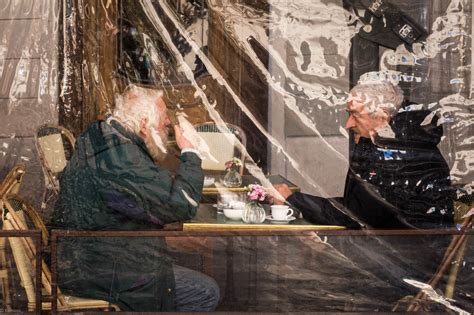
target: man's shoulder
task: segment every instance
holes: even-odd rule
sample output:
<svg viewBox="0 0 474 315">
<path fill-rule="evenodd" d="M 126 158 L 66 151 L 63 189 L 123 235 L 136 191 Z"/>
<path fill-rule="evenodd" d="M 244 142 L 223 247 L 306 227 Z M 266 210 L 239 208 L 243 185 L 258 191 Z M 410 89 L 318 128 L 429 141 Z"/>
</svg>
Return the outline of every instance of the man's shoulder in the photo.
<svg viewBox="0 0 474 315">
<path fill-rule="evenodd" d="M 79 136 L 80 137 L 94 137 L 100 136 L 104 137 L 110 134 L 119 134 L 121 133 L 114 128 L 110 125 L 110 124 L 103 120 L 96 120 L 89 125 Z"/>
<path fill-rule="evenodd" d="M 96 138 L 100 136 L 102 136 L 102 134 L 101 130 L 102 130 L 101 126 L 105 122 L 101 120 L 97 120 L 88 125 L 78 136 L 77 139 L 83 139 L 81 140 L 87 139 L 91 139 Z"/>
<path fill-rule="evenodd" d="M 78 172 L 82 174 L 86 172 L 86 168 L 90 168 L 94 173 L 104 168 L 109 171 L 120 171 L 138 165 L 148 165 L 152 166 L 151 160 L 142 148 L 129 138 L 125 136 L 104 121 L 95 121 L 77 138 L 74 155 L 72 159 L 76 162 L 69 166 L 66 173 L 75 174 Z"/>
<path fill-rule="evenodd" d="M 90 124 L 78 137 L 78 146 L 84 145 L 85 146 L 91 146 L 94 152 L 103 151 L 108 148 L 112 148 L 116 146 L 128 143 L 132 144 L 135 142 L 123 132 L 114 127 L 110 124 L 102 120 L 97 120 Z"/>
<path fill-rule="evenodd" d="M 100 124 L 104 123 L 104 121 L 102 120 L 96 120 L 89 124 L 86 128 L 80 135 L 87 134 L 88 134 L 94 131 L 99 129 Z"/>
</svg>

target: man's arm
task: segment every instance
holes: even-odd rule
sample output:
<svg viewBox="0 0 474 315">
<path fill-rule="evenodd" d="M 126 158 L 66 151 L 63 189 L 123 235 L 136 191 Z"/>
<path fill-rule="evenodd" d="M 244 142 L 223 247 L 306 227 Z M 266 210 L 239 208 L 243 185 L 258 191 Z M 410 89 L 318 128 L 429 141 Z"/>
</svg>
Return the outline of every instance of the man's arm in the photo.
<svg viewBox="0 0 474 315">
<path fill-rule="evenodd" d="M 273 197 L 274 203 L 277 204 L 282 203 L 281 198 L 285 199 L 285 203 L 289 204 L 293 208 L 301 212 L 305 219 L 315 224 L 332 225 L 342 225 L 351 228 L 359 228 L 362 226 L 338 209 L 338 207 L 343 207 L 342 203 L 342 199 L 336 198 L 327 199 L 298 192 L 293 193 L 286 184 L 277 184 L 273 186 L 280 195 Z"/>
<path fill-rule="evenodd" d="M 170 193 L 169 204 L 173 206 L 177 211 L 173 215 L 179 219 L 174 221 L 180 221 L 190 219 L 194 216 L 201 200 L 204 178 L 204 174 L 201 167 L 201 158 L 195 153 L 190 151 L 186 151 L 181 154 L 180 158 L 181 162 L 178 168 L 174 179 L 172 188 Z"/>
<path fill-rule="evenodd" d="M 147 154 L 133 144 L 124 144 L 112 150 L 97 156 L 98 175 L 97 180 L 102 181 L 98 187 L 103 187 L 99 190 L 106 207 L 132 219 L 149 222 L 158 225 L 187 220 L 194 216 L 200 201 L 204 176 L 202 171 L 200 158 L 196 154 L 189 152 L 183 153 L 180 158 L 181 162 L 174 179 L 168 170 L 154 164 Z"/>
<path fill-rule="evenodd" d="M 298 192 L 294 192 L 286 201 L 290 205 L 300 211 L 305 219 L 315 224 L 328 225 L 339 225 L 355 229 L 361 228 L 361 225 L 359 224 L 344 213 L 338 207 L 345 208 L 342 204 L 342 198 L 332 198 L 328 199 Z"/>
</svg>

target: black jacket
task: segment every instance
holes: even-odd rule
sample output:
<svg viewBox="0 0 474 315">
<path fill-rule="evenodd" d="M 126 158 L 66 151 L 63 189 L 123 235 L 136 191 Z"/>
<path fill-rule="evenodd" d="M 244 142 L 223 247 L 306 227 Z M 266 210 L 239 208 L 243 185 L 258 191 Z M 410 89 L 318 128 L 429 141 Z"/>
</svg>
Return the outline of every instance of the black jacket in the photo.
<svg viewBox="0 0 474 315">
<path fill-rule="evenodd" d="M 288 198 L 287 202 L 301 211 L 306 219 L 319 224 L 343 225 L 353 228 L 363 226 L 375 228 L 433 228 L 449 226 L 453 221 L 452 193 L 448 167 L 437 146 L 442 135 L 442 127 L 437 125 L 438 117 L 434 116 L 431 122 L 423 123 L 429 112 L 424 110 L 416 111 L 407 110 L 398 114 L 391 120 L 390 126 L 396 137 L 390 139 L 377 137 L 374 144 L 370 139 L 363 138 L 354 147 L 347 176 L 344 197 L 340 198 L 327 199 L 296 192 Z"/>
</svg>

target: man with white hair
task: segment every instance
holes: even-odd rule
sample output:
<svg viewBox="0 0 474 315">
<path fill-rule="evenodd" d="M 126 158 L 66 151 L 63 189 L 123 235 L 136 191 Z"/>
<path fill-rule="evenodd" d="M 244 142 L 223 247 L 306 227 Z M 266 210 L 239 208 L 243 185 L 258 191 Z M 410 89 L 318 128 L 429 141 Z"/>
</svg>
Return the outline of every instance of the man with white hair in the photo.
<svg viewBox="0 0 474 315">
<path fill-rule="evenodd" d="M 398 111 L 401 107 L 403 102 L 403 93 L 400 87 L 393 85 L 388 82 L 381 82 L 376 84 L 360 84 L 355 86 L 351 91 L 350 98 L 347 105 L 347 110 L 349 117 L 346 123 L 346 128 L 354 131 L 354 142 L 358 144 L 361 137 L 374 140 L 375 137 L 383 132 L 389 124 L 392 117 L 396 115 Z"/>
<path fill-rule="evenodd" d="M 428 110 L 412 110 L 412 106 L 404 102 L 403 92 L 399 87 L 387 81 L 380 81 L 356 85 L 351 91 L 347 106 L 348 118 L 346 127 L 353 132 L 355 144 L 351 153 L 350 166 L 346 180 L 344 197 L 328 199 L 301 193 L 292 193 L 286 185 L 274 185 L 284 201 L 275 196 L 275 203 L 286 202 L 302 212 L 305 218 L 316 223 L 343 225 L 354 228 L 363 226 L 377 228 L 434 228 L 450 226 L 453 220 L 452 190 L 450 185 L 449 168 L 437 147 L 443 132 L 442 127 L 437 124 L 438 118 Z M 432 117 L 430 122 L 426 117 Z"/>
<path fill-rule="evenodd" d="M 53 216 L 53 227 L 76 230 L 159 230 L 166 224 L 191 219 L 195 214 L 200 201 L 204 176 L 201 166 L 201 160 L 191 142 L 184 136 L 180 126 L 174 126 L 177 145 L 181 148 L 180 164 L 174 176 L 159 164 L 165 156 L 169 130 L 171 124 L 161 92 L 131 85 L 123 94 L 117 97 L 113 115 L 106 120 L 93 122 L 77 139 L 74 153 L 61 178 L 60 193 Z M 124 311 L 213 311 L 217 305 L 219 298 L 219 289 L 214 280 L 207 276 L 173 264 L 166 252 L 166 245 L 163 238 L 140 237 L 104 237 L 66 238 L 60 242 L 60 286 L 63 292 L 82 297 L 106 300 L 117 305 Z"/>
<path fill-rule="evenodd" d="M 349 170 L 346 178 L 344 196 L 339 198 L 324 198 L 298 192 L 292 193 L 285 185 L 275 185 L 284 200 L 274 197 L 275 203 L 285 202 L 301 212 L 306 219 L 317 224 L 342 225 L 351 228 L 398 229 L 435 229 L 453 226 L 453 206 L 449 169 L 437 146 L 443 133 L 442 126 L 438 126 L 438 117 L 429 111 L 403 101 L 403 94 L 400 88 L 389 82 L 372 82 L 355 86 L 351 91 L 347 106 L 348 118 L 345 126 L 352 131 L 355 140 L 350 153 Z M 403 297 L 417 294 L 417 289 L 407 283 L 405 279 L 415 279 L 422 283 L 428 281 L 437 270 L 449 242 L 449 237 L 430 235 L 421 235 L 417 237 L 410 236 L 370 237 L 335 237 L 330 244 L 351 260 L 351 264 L 358 266 L 382 280 L 391 287 L 386 297 L 387 301 L 394 303 Z"/>
</svg>

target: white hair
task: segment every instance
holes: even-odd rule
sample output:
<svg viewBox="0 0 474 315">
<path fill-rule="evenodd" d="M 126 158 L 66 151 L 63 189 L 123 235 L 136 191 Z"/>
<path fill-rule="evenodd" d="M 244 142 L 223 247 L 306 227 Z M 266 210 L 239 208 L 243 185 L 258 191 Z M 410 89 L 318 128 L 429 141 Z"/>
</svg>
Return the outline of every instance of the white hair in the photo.
<svg viewBox="0 0 474 315">
<path fill-rule="evenodd" d="M 379 82 L 359 84 L 352 88 L 351 93 L 354 96 L 359 96 L 363 98 L 366 103 L 366 109 L 369 113 L 373 113 L 380 109 L 382 109 L 388 113 L 392 117 L 397 114 L 403 103 L 404 97 L 402 89 L 398 86 L 386 81 L 384 82 Z M 367 105 L 373 101 L 373 106 Z"/>
<path fill-rule="evenodd" d="M 133 85 L 129 85 L 121 95 L 116 95 L 115 100 L 115 107 L 113 111 L 113 118 L 121 123 L 127 129 L 137 134 L 140 132 L 140 124 L 143 119 L 147 119 L 147 127 L 150 127 L 153 123 L 160 119 L 160 113 L 156 105 L 155 106 L 157 99 L 163 97 L 163 92 L 159 90 L 144 88 Z"/>
</svg>

